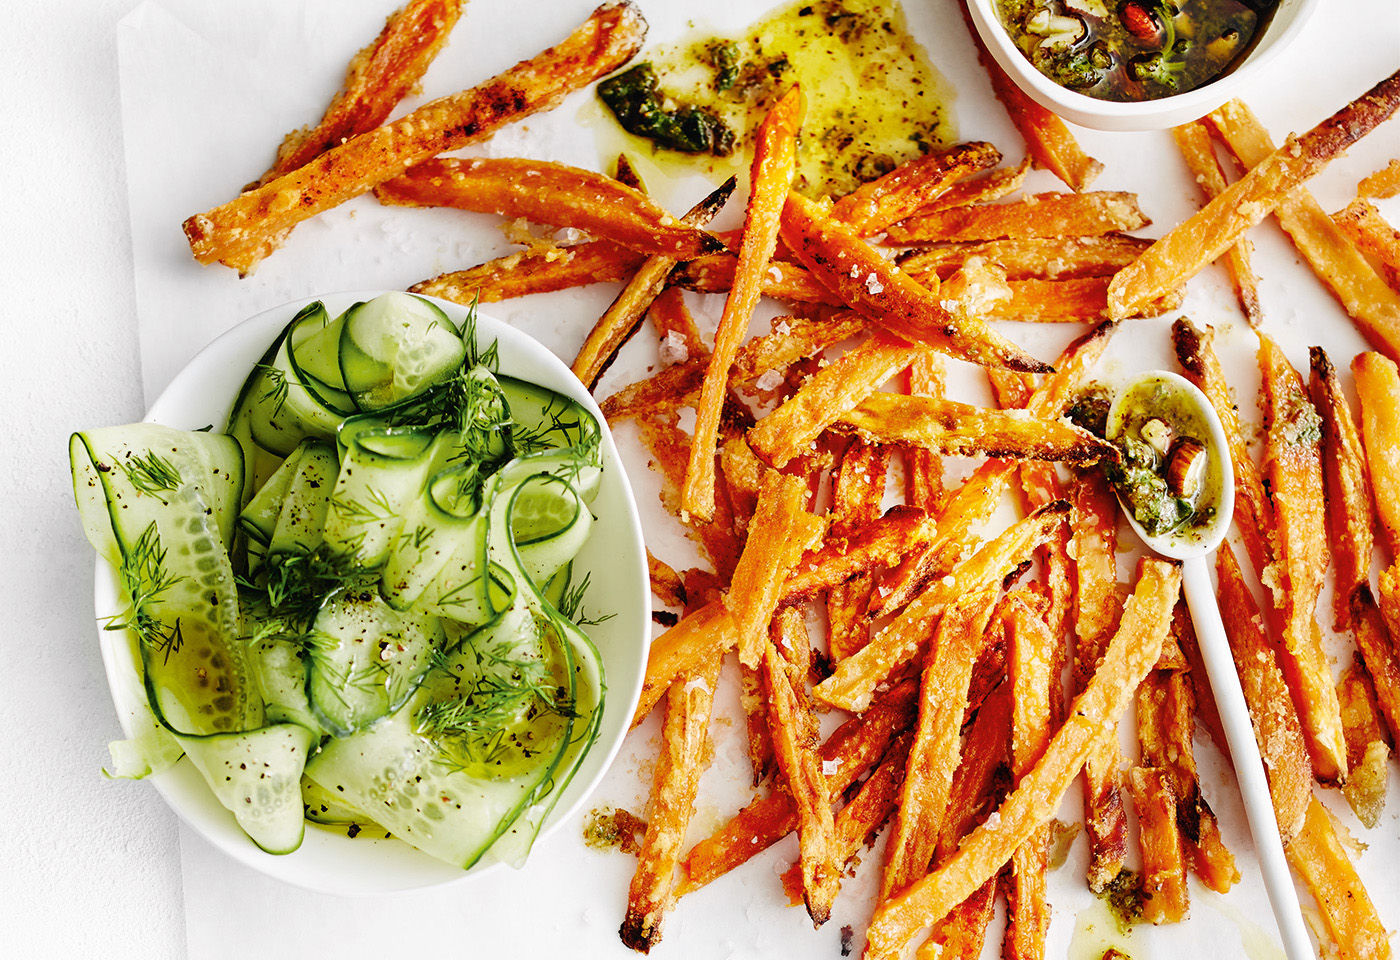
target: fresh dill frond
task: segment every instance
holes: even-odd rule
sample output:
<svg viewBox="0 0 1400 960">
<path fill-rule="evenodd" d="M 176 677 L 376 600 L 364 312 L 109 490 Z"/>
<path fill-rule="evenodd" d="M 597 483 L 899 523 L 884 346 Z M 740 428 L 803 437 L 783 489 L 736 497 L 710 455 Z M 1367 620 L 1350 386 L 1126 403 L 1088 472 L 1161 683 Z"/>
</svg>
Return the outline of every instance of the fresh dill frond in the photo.
<svg viewBox="0 0 1400 960">
<path fill-rule="evenodd" d="M 118 465 L 125 475 L 129 483 L 138 491 L 155 496 L 163 503 L 169 502 L 159 494 L 174 492 L 182 484 L 183 479 L 179 471 L 170 461 L 152 452 L 145 457 L 135 456 L 125 460 L 118 461 Z"/>
<path fill-rule="evenodd" d="M 129 613 L 125 619 L 110 618 L 104 628 L 108 630 L 132 629 L 142 644 L 161 654 L 165 659 L 182 648 L 183 639 L 178 616 L 170 625 L 165 625 L 153 610 L 161 601 L 161 595 L 186 578 L 168 571 L 165 564 L 166 554 L 156 524 L 153 520 L 123 556 L 118 572 L 120 587 L 129 600 Z"/>
<path fill-rule="evenodd" d="M 351 523 L 364 524 L 392 519 L 396 515 L 394 507 L 384 492 L 369 486 L 366 491 L 366 498 L 363 500 L 334 497 L 330 500 L 330 508 L 340 517 Z"/>
<path fill-rule="evenodd" d="M 267 390 L 258 398 L 260 402 L 271 403 L 274 415 L 280 413 L 288 397 L 289 391 L 289 385 L 286 374 L 282 369 L 270 364 L 257 364 L 254 368 L 262 371 L 265 375 L 269 385 Z"/>
<path fill-rule="evenodd" d="M 251 638 L 253 642 L 271 639 L 287 640 L 305 648 L 315 648 L 316 640 L 312 627 L 327 597 L 341 589 L 374 589 L 379 577 L 379 569 L 363 567 L 351 553 L 332 553 L 322 546 L 313 551 L 292 551 L 273 553 L 265 557 L 257 581 L 240 579 L 239 584 L 245 592 L 250 612 L 261 625 Z"/>
<path fill-rule="evenodd" d="M 591 616 L 584 613 L 582 606 L 584 597 L 591 583 L 591 573 L 587 573 L 581 581 L 575 584 L 571 577 L 560 598 L 557 608 L 559 612 L 576 625 L 582 627 L 600 624 L 614 617 L 614 613 Z"/>
</svg>

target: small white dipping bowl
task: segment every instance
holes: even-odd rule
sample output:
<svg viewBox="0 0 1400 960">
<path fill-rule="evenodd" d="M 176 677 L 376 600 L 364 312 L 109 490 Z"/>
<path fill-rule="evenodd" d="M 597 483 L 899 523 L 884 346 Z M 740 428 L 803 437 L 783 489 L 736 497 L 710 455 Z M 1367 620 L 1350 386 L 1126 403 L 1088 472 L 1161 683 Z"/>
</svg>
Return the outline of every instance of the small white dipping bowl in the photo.
<svg viewBox="0 0 1400 960">
<path fill-rule="evenodd" d="M 614 613 L 610 619 L 586 629 L 601 653 L 608 687 L 599 737 L 542 828 L 537 843 L 542 843 L 585 804 L 620 748 L 640 694 L 650 636 L 650 592 L 641 527 L 632 491 L 610 434 L 594 400 L 566 366 L 541 344 L 513 327 L 477 313 L 476 326 L 479 345 L 498 344 L 500 372 L 549 388 L 584 403 L 602 425 L 603 478 L 592 510 L 598 521 L 574 564 L 578 575 L 592 577 L 585 605 L 590 614 Z M 508 867 L 488 855 L 466 872 L 429 856 L 401 841 L 356 837 L 308 822 L 304 842 L 296 852 L 279 856 L 263 852 L 238 827 L 232 815 L 214 798 L 193 766 L 183 757 L 172 769 L 148 778 L 182 820 L 229 856 L 272 877 L 311 890 L 342 895 L 375 894 L 416 889 L 463 880 Z M 384 290 L 313 297 L 264 312 L 241 323 L 206 347 L 177 375 L 149 410 L 147 420 L 183 429 L 224 428 L 240 386 L 276 336 L 304 304 L 320 298 L 332 317 Z M 112 696 L 126 734 L 132 736 L 133 720 L 149 713 L 126 631 L 99 631 L 99 642 Z M 101 622 L 122 610 L 115 573 L 106 562 L 98 560 L 94 606 Z M 458 304 L 433 300 L 460 324 L 468 310 Z"/>
<path fill-rule="evenodd" d="M 1242 63 L 1230 73 L 1202 87 L 1163 98 L 1129 103 L 1102 100 L 1065 88 L 1044 75 L 1021 53 L 1000 20 L 997 0 L 966 0 L 973 22 L 986 48 L 1010 77 L 1028 96 L 1069 122 L 1105 131 L 1130 131 L 1162 129 L 1197 119 L 1221 106 L 1260 73 L 1300 34 L 1318 4 L 1318 0 L 1280 0 L 1265 32 Z M 1109 0 L 1110 7 L 1116 6 L 1115 0 Z"/>
</svg>

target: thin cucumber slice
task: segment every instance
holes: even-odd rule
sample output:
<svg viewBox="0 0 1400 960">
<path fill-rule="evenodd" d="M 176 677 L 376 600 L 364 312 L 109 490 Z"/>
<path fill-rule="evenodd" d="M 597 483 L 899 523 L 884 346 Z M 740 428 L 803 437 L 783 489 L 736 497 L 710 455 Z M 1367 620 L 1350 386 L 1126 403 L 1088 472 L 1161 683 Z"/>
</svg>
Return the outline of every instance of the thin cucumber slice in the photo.
<svg viewBox="0 0 1400 960">
<path fill-rule="evenodd" d="M 281 637 L 265 637 L 249 644 L 249 654 L 265 703 L 267 723 L 296 723 L 314 732 L 318 738 L 327 732 L 313 712 L 307 694 L 307 673 L 310 656 L 302 645 Z"/>
<path fill-rule="evenodd" d="M 300 846 L 304 833 L 304 812 L 301 801 L 300 781 L 315 735 L 298 724 L 279 724 L 244 733 L 180 738 L 181 746 L 222 804 L 233 813 L 240 826 L 261 849 L 273 854 L 288 854 Z"/>
<path fill-rule="evenodd" d="M 388 293 L 349 308 L 344 319 L 339 352 L 340 371 L 345 388 L 358 410 L 374 410 L 394 405 L 458 371 L 467 353 L 457 327 L 439 307 L 422 298 L 403 293 Z"/>
<path fill-rule="evenodd" d="M 300 446 L 301 453 L 287 488 L 275 526 L 267 547 L 267 553 L 312 552 L 321 544 L 327 515 L 339 467 L 336 458 L 336 449 L 332 444 L 321 441 L 311 441 Z"/>
<path fill-rule="evenodd" d="M 305 818 L 312 822 L 324 825 L 339 826 L 357 825 L 363 829 L 384 829 L 361 810 L 347 802 L 343 796 L 332 793 L 308 777 L 303 776 L 301 782 L 301 792 Z"/>
<path fill-rule="evenodd" d="M 283 502 L 299 464 L 306 445 L 315 441 L 303 441 L 281 464 L 277 470 L 264 482 L 241 512 L 239 517 L 240 527 L 249 539 L 265 546 L 272 539 Z"/>
<path fill-rule="evenodd" d="M 327 515 L 324 536 L 328 548 L 336 553 L 353 555 L 357 563 L 367 567 L 382 566 L 403 527 L 407 510 L 422 494 L 436 454 L 437 433 L 432 430 L 387 428 L 357 430 L 342 442 L 343 456 Z"/>
</svg>

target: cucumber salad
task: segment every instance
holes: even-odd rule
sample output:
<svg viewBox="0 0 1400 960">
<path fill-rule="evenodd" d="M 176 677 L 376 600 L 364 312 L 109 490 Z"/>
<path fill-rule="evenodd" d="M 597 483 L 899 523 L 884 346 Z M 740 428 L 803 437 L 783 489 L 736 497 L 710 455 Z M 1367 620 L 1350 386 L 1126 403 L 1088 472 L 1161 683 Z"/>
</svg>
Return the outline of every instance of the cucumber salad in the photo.
<svg viewBox="0 0 1400 960">
<path fill-rule="evenodd" d="M 484 855 L 518 863 L 598 734 L 605 687 L 601 660 L 578 613 L 587 578 L 575 582 L 571 566 L 594 521 L 588 506 L 601 480 L 601 425 L 572 398 L 499 373 L 494 346 L 479 351 L 470 313 L 462 330 L 430 300 L 387 293 L 331 317 L 319 301 L 298 312 L 247 377 L 224 432 L 180 430 L 147 422 L 75 433 L 69 444 L 76 498 L 88 540 L 115 569 L 126 608 L 106 628 L 126 631 L 150 709 L 143 728 L 113 747 L 113 776 L 141 777 L 187 757 L 248 836 L 268 853 L 288 853 L 301 845 L 307 819 L 356 831 L 376 827 L 441 860 L 467 868 Z"/>
</svg>

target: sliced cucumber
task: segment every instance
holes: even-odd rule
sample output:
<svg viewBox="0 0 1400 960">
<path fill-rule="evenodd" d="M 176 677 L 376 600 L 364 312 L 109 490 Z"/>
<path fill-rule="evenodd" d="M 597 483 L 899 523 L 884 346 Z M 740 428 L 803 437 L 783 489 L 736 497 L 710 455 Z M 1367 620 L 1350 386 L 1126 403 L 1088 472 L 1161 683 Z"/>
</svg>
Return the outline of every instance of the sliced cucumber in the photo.
<svg viewBox="0 0 1400 960">
<path fill-rule="evenodd" d="M 383 427 L 341 431 L 343 456 L 326 520 L 325 541 L 333 552 L 353 555 L 360 565 L 374 568 L 383 564 L 404 525 L 406 512 L 421 497 L 436 454 L 437 431 Z"/>
<path fill-rule="evenodd" d="M 404 293 L 389 293 L 349 308 L 344 318 L 339 355 L 340 371 L 345 388 L 358 410 L 376 410 L 394 404 L 453 374 L 465 360 L 466 350 L 457 327 L 440 308 L 425 299 Z"/>
<path fill-rule="evenodd" d="M 328 511 L 339 467 L 334 445 L 323 441 L 311 441 L 298 446 L 301 453 L 288 485 L 272 535 L 267 544 L 267 553 L 312 552 L 321 544 Z"/>
</svg>

